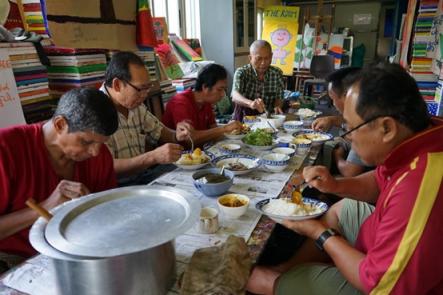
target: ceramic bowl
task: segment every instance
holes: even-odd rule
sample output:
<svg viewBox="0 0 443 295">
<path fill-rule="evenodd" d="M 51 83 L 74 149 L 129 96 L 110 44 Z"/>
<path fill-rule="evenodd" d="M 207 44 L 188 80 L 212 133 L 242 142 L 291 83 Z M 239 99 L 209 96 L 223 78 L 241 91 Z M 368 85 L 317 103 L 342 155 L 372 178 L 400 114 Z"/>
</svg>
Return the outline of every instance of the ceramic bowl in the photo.
<svg viewBox="0 0 443 295">
<path fill-rule="evenodd" d="M 223 173 L 228 179 L 225 181 L 217 183 L 203 183 L 196 180 L 209 173 L 220 174 L 221 169 L 217 168 L 209 168 L 207 169 L 203 169 L 196 172 L 192 175 L 194 186 L 195 188 L 205 195 L 210 197 L 214 197 L 219 196 L 225 193 L 233 184 L 234 173 L 230 171 L 225 169 Z"/>
<path fill-rule="evenodd" d="M 277 128 L 281 127 L 284 123 L 286 119 L 286 116 L 281 114 L 273 114 L 275 115 L 271 115 L 271 119 L 275 119 L 276 120 L 276 124 Z"/>
<path fill-rule="evenodd" d="M 295 132 L 302 129 L 304 123 L 301 121 L 288 121 L 283 123 L 283 127 L 286 132 L 291 133 Z"/>
<path fill-rule="evenodd" d="M 226 194 L 219 197 L 217 201 L 217 204 L 220 210 L 226 218 L 231 219 L 236 219 L 240 217 L 246 213 L 249 206 L 250 200 L 246 195 L 238 194 Z"/>
<path fill-rule="evenodd" d="M 288 155 L 276 153 L 271 153 L 263 156 L 261 162 L 264 167 L 268 170 L 272 172 L 280 172 L 282 171 L 288 166 L 290 157 Z"/>
<path fill-rule="evenodd" d="M 304 155 L 307 151 L 308 152 L 311 146 L 312 142 L 311 140 L 299 138 L 294 138 L 293 143 L 295 145 L 296 149 L 296 154 L 300 155 Z"/>
<path fill-rule="evenodd" d="M 288 147 L 278 147 L 271 150 L 273 151 L 271 152 L 275 153 L 287 155 L 290 157 L 294 156 L 294 155 L 296 151 L 295 149 Z"/>
</svg>

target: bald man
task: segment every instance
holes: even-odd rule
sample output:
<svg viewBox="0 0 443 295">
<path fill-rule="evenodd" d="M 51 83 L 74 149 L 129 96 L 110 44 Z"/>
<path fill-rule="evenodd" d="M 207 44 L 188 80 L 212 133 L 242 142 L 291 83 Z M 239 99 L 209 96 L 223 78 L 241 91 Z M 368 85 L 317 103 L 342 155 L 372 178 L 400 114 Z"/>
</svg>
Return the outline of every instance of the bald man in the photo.
<svg viewBox="0 0 443 295">
<path fill-rule="evenodd" d="M 278 67 L 271 66 L 272 58 L 272 49 L 270 44 L 264 40 L 256 40 L 250 45 L 249 64 L 237 69 L 234 75 L 232 95 L 232 100 L 235 104 L 233 118 L 235 120 L 242 121 L 244 116 L 257 115 L 266 111 L 278 113 L 282 113 L 281 107 L 283 96 L 284 84 L 282 71 Z"/>
</svg>

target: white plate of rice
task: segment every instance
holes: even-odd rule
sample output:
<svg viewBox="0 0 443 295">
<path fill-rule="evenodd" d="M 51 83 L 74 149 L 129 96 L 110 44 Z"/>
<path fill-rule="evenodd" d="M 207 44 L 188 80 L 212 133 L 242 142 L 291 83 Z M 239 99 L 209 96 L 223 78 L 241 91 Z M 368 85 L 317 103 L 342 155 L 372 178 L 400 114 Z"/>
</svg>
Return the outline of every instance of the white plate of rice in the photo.
<svg viewBox="0 0 443 295">
<path fill-rule="evenodd" d="M 329 209 L 326 203 L 313 199 L 307 198 L 303 198 L 304 207 L 300 206 L 294 203 L 289 199 L 279 198 L 271 198 L 260 201 L 256 204 L 256 209 L 263 214 L 268 216 L 276 222 L 279 223 L 286 219 L 291 220 L 303 220 L 315 218 L 322 215 Z"/>
</svg>

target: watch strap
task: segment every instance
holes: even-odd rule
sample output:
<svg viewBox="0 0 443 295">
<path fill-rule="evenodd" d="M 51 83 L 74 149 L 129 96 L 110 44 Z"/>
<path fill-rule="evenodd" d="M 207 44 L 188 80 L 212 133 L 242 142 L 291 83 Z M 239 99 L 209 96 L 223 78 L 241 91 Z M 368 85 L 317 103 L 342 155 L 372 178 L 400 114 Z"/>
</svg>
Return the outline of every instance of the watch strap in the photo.
<svg viewBox="0 0 443 295">
<path fill-rule="evenodd" d="M 326 230 L 315 240 L 315 244 L 321 251 L 325 251 L 324 250 L 323 246 L 327 239 L 333 236 L 339 235 L 338 232 L 331 228 L 330 228 Z"/>
</svg>

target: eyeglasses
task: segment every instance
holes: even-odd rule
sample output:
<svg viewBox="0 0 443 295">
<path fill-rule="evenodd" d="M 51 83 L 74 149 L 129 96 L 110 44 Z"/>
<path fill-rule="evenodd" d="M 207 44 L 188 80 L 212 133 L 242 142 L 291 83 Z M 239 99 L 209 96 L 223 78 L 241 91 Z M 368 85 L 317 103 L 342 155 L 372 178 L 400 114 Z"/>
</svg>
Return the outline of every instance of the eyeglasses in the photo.
<svg viewBox="0 0 443 295">
<path fill-rule="evenodd" d="M 147 92 L 153 87 L 154 83 L 152 82 L 149 83 L 148 86 L 141 88 L 134 85 L 128 81 L 126 80 L 123 81 L 125 82 L 133 88 L 138 92 L 140 93 L 143 92 Z"/>
<path fill-rule="evenodd" d="M 353 128 L 349 130 L 341 135 L 340 136 L 341 138 L 345 138 L 346 136 L 360 128 L 369 123 L 381 117 L 385 117 L 381 115 L 380 116 L 376 116 L 367 120 Z"/>
</svg>

